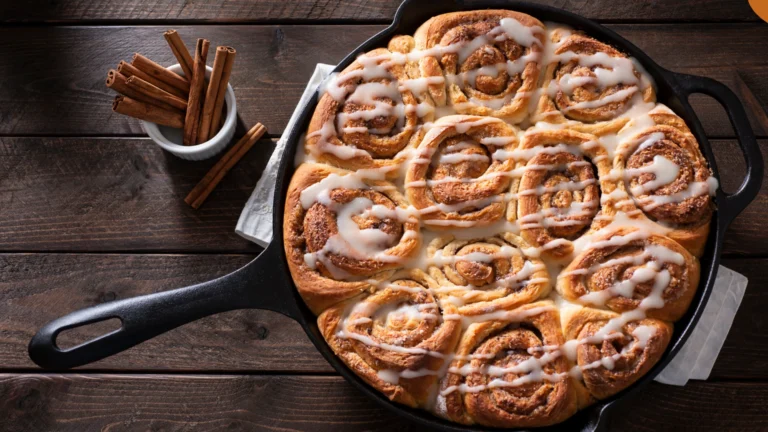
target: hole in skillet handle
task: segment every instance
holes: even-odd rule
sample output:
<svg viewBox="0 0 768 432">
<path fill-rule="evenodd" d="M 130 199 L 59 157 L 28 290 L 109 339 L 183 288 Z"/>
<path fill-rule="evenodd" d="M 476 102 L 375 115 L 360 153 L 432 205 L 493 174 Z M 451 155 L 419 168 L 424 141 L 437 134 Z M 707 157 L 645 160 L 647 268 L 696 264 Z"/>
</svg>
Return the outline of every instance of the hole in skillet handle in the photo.
<svg viewBox="0 0 768 432">
<path fill-rule="evenodd" d="M 107 318 L 89 324 L 85 324 L 63 330 L 56 337 L 54 343 L 59 349 L 68 350 L 80 346 L 97 338 L 93 335 L 107 335 L 119 331 L 123 326 L 122 320 L 118 318 Z"/>
<path fill-rule="evenodd" d="M 710 96 L 723 106 L 736 133 L 738 144 L 742 151 L 746 168 L 746 175 L 737 191 L 731 194 L 723 193 L 723 199 L 717 203 L 719 214 L 726 228 L 754 199 L 761 189 L 764 170 L 762 155 L 746 113 L 741 102 L 732 90 L 718 81 L 705 77 L 665 71 L 676 92 L 687 99 L 693 94 L 699 93 Z M 700 128 L 696 123 L 693 127 Z M 699 132 L 703 137 L 703 131 Z"/>
</svg>

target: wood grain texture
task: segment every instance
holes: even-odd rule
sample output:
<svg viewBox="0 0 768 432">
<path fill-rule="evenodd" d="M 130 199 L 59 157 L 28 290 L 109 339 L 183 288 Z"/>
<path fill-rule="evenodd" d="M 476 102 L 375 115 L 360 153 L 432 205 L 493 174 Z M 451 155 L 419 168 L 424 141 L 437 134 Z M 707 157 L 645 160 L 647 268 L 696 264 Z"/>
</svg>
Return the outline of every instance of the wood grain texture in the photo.
<svg viewBox="0 0 768 432">
<path fill-rule="evenodd" d="M 290 0 L 285 1 L 269 0 L 264 1 L 230 0 L 196 1 L 191 2 L 179 0 L 129 0 L 118 2 L 103 0 L 52 3 L 42 0 L 33 0 L 25 2 L 4 2 L 0 9 L 0 16 L 4 22 L 60 22 L 96 20 L 117 22 L 140 20 L 144 21 L 260 22 L 268 20 L 329 20 L 374 21 L 391 20 L 401 0 L 346 0 L 337 2 Z M 609 0 L 540 0 L 534 2 L 564 9 L 597 20 L 663 21 L 678 20 L 712 20 L 754 21 L 758 19 L 746 2 L 737 0 L 700 0 L 681 2 L 674 0 L 661 0 L 637 2 L 623 2 L 618 8 L 616 3 Z M 467 0 L 467 4 L 478 3 L 471 0 Z"/>
<path fill-rule="evenodd" d="M 184 161 L 164 152 L 149 139 L 0 138 L 0 214 L 3 222 L 0 227 L 0 250 L 138 250 L 175 251 L 179 250 L 257 252 L 261 249 L 235 234 L 234 229 L 237 219 L 270 155 L 274 145 L 271 140 L 262 140 L 226 176 L 200 209 L 194 210 L 184 202 L 184 198 L 216 162 L 216 158 L 203 162 Z"/>
<path fill-rule="evenodd" d="M 183 202 L 184 197 L 205 174 L 215 161 L 199 163 L 180 160 L 164 152 L 149 139 L 105 138 L 0 138 L 0 251 L 99 251 L 212 252 L 254 253 L 261 249 L 233 233 L 236 222 L 273 149 L 271 141 L 263 140 L 231 170 L 200 210 L 194 210 Z M 768 220 L 768 196 L 761 194 L 733 224 L 726 239 L 726 255 L 768 254 L 768 232 L 764 228 Z M 735 191 L 744 176 L 744 165 L 740 151 L 734 140 L 712 140 L 725 191 Z M 768 160 L 768 140 L 761 140 L 764 157 Z"/>
<path fill-rule="evenodd" d="M 247 376 L 101 375 L 0 375 L 0 411 L 9 414 L 0 419 L 0 428 L 9 432 L 31 432 L 55 430 L 61 432 L 120 431 L 190 431 L 247 430 L 336 431 L 382 430 L 391 431 L 424 431 L 423 427 L 403 420 L 364 397 L 340 377 L 284 376 Z M 610 430 L 635 431 L 667 430 L 672 425 L 686 425 L 688 429 L 727 431 L 762 431 L 768 427 L 764 409 L 768 395 L 768 384 L 733 382 L 716 383 L 695 382 L 681 388 L 652 383 L 630 400 L 623 400 L 615 407 L 609 420 Z"/>
<path fill-rule="evenodd" d="M 28 359 L 26 347 L 33 334 L 45 323 L 75 310 L 109 301 L 171 289 L 215 278 L 238 268 L 250 260 L 253 256 L 234 255 L 141 255 L 92 254 L 0 254 L 0 370 L 35 369 L 34 364 Z M 80 370 L 193 372 L 234 371 L 333 372 L 296 322 L 279 314 L 265 311 L 235 311 L 203 319 L 174 330 L 122 353 L 85 367 Z M 768 379 L 768 324 L 764 320 L 764 310 L 768 309 L 768 294 L 761 288 L 768 284 L 768 274 L 762 271 L 768 264 L 768 259 L 730 259 L 724 265 L 748 276 L 750 284 L 732 329 L 712 373 L 713 378 L 743 379 L 747 378 Z M 101 334 L 91 327 L 82 327 L 75 335 L 84 342 Z M 272 289 L 255 285 L 254 289 Z"/>
<path fill-rule="evenodd" d="M 765 311 L 768 306 L 768 292 L 765 288 L 768 284 L 768 274 L 765 270 L 768 266 L 768 259 L 725 259 L 721 264 L 745 276 L 750 280 L 743 300 L 718 358 L 711 373 L 711 378 L 746 379 L 768 380 L 768 322 L 765 318 Z"/>
<path fill-rule="evenodd" d="M 78 309 L 116 300 L 182 287 L 210 280 L 235 270 L 255 257 L 246 255 L 204 255 L 13 254 L 0 256 L 0 369 L 36 368 L 27 357 L 27 344 L 38 328 L 49 321 Z M 296 322 L 274 312 L 248 310 L 229 312 L 200 320 L 169 332 L 124 353 L 90 365 L 86 369 L 164 371 L 250 371 L 331 372 L 331 368 L 319 354 Z M 89 325 L 72 331 L 80 342 L 102 335 Z M 254 286 L 254 289 L 270 289 L 266 287 Z"/>
<path fill-rule="evenodd" d="M 104 85 L 105 73 L 122 59 L 127 59 L 137 50 L 163 65 L 177 63 L 161 34 L 167 27 L 53 27 L 0 28 L 0 58 L 17 58 L 12 62 L 0 62 L 0 135 L 143 136 L 139 121 L 111 112 L 111 93 Z M 179 33 L 189 46 L 198 37 L 205 37 L 215 44 L 235 46 L 238 52 L 231 80 L 237 96 L 239 114 L 245 124 L 264 123 L 272 137 L 281 134 L 317 62 L 334 64 L 362 42 L 384 27 L 380 25 L 214 26 L 179 27 Z M 608 26 L 636 44 L 664 67 L 674 71 L 700 74 L 721 80 L 733 88 L 735 70 L 739 70 L 757 100 L 765 106 L 768 102 L 768 54 L 756 49 L 768 39 L 768 25 L 749 24 L 679 24 L 673 25 L 613 24 Z M 708 135 L 718 137 L 732 137 L 733 132 L 721 108 L 712 99 L 696 97 L 693 101 Z"/>
<path fill-rule="evenodd" d="M 239 51 L 232 78 L 240 114 L 239 134 L 257 121 L 266 125 L 272 138 L 280 136 L 317 62 L 335 63 L 390 21 L 400 0 L 126 0 L 0 1 L 0 67 L 0 431 L 19 432 L 286 430 L 331 431 L 385 430 L 423 431 L 370 402 L 331 369 L 295 321 L 274 312 L 251 310 L 226 313 L 192 322 L 120 354 L 67 374 L 42 374 L 27 357 L 27 342 L 43 324 L 76 309 L 206 281 L 235 270 L 255 257 L 260 248 L 238 237 L 232 229 L 275 144 L 265 138 L 231 171 L 200 210 L 191 210 L 182 199 L 215 162 L 185 162 L 163 152 L 146 138 L 138 122 L 111 112 L 111 92 L 104 87 L 105 72 L 138 50 L 164 65 L 176 62 L 161 33 L 175 26 L 190 48 L 197 37 L 209 38 L 214 45 L 234 45 Z M 708 382 L 692 382 L 682 388 L 652 384 L 618 406 L 608 425 L 611 430 L 633 431 L 680 430 L 768 431 L 768 330 L 764 312 L 768 307 L 768 232 L 768 196 L 764 192 L 736 221 L 726 236 L 724 265 L 749 277 L 750 285 Z M 746 0 L 661 0 L 618 2 L 608 0 L 532 0 L 565 9 L 605 23 L 669 70 L 712 77 L 733 88 L 746 107 L 757 137 L 768 138 L 768 57 L 764 48 L 768 28 L 751 11 Z M 691 100 L 714 147 L 725 191 L 736 190 L 744 174 L 744 165 L 725 112 L 713 99 L 695 94 Z M 92 326 L 68 332 L 67 340 L 87 340 L 101 334 Z M 768 139 L 759 142 L 768 161 Z"/>
</svg>

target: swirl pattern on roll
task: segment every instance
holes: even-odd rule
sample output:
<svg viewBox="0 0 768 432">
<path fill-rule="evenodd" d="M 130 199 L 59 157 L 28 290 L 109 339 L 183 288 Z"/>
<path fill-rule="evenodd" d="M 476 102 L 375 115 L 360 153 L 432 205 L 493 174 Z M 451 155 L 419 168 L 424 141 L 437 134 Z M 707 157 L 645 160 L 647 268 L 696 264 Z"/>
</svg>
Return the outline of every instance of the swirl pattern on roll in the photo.
<svg viewBox="0 0 768 432">
<path fill-rule="evenodd" d="M 327 84 L 327 91 L 321 96 L 307 132 L 305 145 L 308 152 L 318 161 L 349 169 L 380 168 L 394 165 L 402 159 L 402 151 L 418 143 L 422 135 L 420 125 L 424 118 L 430 118 L 431 107 L 419 102 L 412 92 L 399 84 L 409 79 L 406 66 L 392 61 L 392 52 L 387 49 L 381 48 L 361 56 Z"/>
<path fill-rule="evenodd" d="M 324 337 L 336 354 L 340 356 L 348 366 L 392 400 L 414 407 L 427 405 L 431 387 L 437 379 L 438 371 L 444 362 L 445 355 L 452 352 L 460 336 L 461 324 L 455 319 L 444 319 L 442 308 L 429 289 L 437 286 L 436 282 L 421 270 L 409 270 L 396 274 L 379 290 L 355 303 L 345 303 L 329 308 L 318 317 L 318 324 Z"/>
<path fill-rule="evenodd" d="M 298 169 L 292 178 L 287 199 L 284 232 L 285 249 L 290 269 L 300 293 L 311 309 L 318 312 L 333 304 L 354 296 L 370 288 L 369 278 L 380 279 L 388 276 L 387 271 L 402 267 L 404 260 L 418 252 L 420 238 L 418 221 L 399 212 L 405 205 L 404 199 L 392 184 L 382 181 L 362 181 L 345 171 L 322 165 L 305 164 Z"/>
<path fill-rule="evenodd" d="M 527 115 L 529 99 L 537 84 L 544 41 L 544 25 L 538 20 L 526 14 L 503 10 L 489 10 L 470 13 L 463 12 L 441 15 L 428 21 L 418 29 L 415 35 L 416 48 L 429 54 L 420 59 L 420 69 L 422 76 L 432 80 L 429 91 L 432 100 L 438 107 L 450 103 L 459 113 L 503 118 L 511 122 L 519 122 Z"/>
<path fill-rule="evenodd" d="M 416 156 L 409 162 L 405 179 L 406 194 L 412 205 L 419 210 L 426 225 L 439 229 L 488 224 L 501 218 L 505 210 L 504 198 L 511 181 L 510 171 L 514 168 L 514 161 L 503 156 L 504 152 L 513 150 L 517 143 L 516 129 L 495 118 L 471 116 L 449 116 L 438 120 L 426 135 L 416 150 Z"/>
<path fill-rule="evenodd" d="M 697 256 L 702 256 L 714 207 L 710 193 L 711 172 L 694 136 L 680 118 L 667 110 L 657 108 L 648 114 L 655 124 L 648 125 L 619 145 L 614 163 L 614 176 L 623 181 L 622 188 L 631 199 L 621 202 L 624 211 L 632 213 L 634 205 L 653 221 L 673 228 L 666 235 L 676 240 Z"/>
<path fill-rule="evenodd" d="M 539 259 L 526 256 L 523 250 L 529 247 L 520 237 L 510 232 L 491 237 L 467 240 L 458 240 L 449 235 L 435 239 L 429 246 L 428 253 L 431 265 L 429 271 L 440 286 L 436 291 L 438 295 L 457 306 L 459 314 L 467 316 L 486 314 L 499 310 L 511 310 L 518 306 L 540 299 L 548 294 L 551 286 L 545 264 Z"/>
<path fill-rule="evenodd" d="M 532 245 L 542 248 L 544 253 L 557 258 L 564 258 L 573 252 L 572 242 L 580 237 L 592 227 L 601 205 L 601 180 L 610 173 L 610 162 L 605 149 L 601 147 L 594 136 L 565 129 L 535 131 L 526 133 L 521 143 L 521 153 L 528 156 L 519 163 L 523 172 L 520 180 L 515 182 L 513 188 L 515 197 L 510 201 L 511 210 L 507 213 L 510 219 L 517 218 L 521 228 L 521 235 Z M 603 207 L 603 216 L 610 216 L 614 211 L 609 207 Z"/>
<path fill-rule="evenodd" d="M 557 424 L 593 402 L 612 396 L 637 382 L 656 365 L 670 343 L 673 322 L 683 317 L 695 297 L 700 275 L 698 257 L 704 252 L 718 188 L 697 141 L 683 119 L 655 100 L 655 84 L 635 58 L 575 30 L 512 11 L 487 10 L 452 13 L 431 18 L 412 35 L 395 35 L 386 47 L 367 52 L 323 86 L 287 194 L 283 234 L 286 256 L 297 290 L 318 319 L 319 330 L 336 355 L 359 377 L 394 402 L 423 409 L 454 422 L 504 428 L 524 428 Z"/>
<path fill-rule="evenodd" d="M 639 98 L 646 102 L 655 101 L 654 89 L 646 77 L 639 72 L 631 59 L 611 46 L 580 33 L 562 29 L 556 29 L 550 33 L 551 50 L 544 75 L 543 91 L 534 118 L 538 121 L 546 121 L 552 123 L 571 122 L 574 129 L 601 135 L 605 133 L 614 132 L 621 128 L 629 119 L 622 116 L 632 105 Z"/>
<path fill-rule="evenodd" d="M 638 315 L 672 321 L 680 319 L 687 309 L 692 299 L 699 281 L 699 261 L 678 243 L 666 237 L 647 233 L 635 228 L 623 227 L 594 238 L 588 247 L 568 265 L 558 277 L 556 288 L 565 299 L 582 304 L 608 308 L 617 312 L 636 311 Z"/>
<path fill-rule="evenodd" d="M 619 314 L 613 312 L 588 308 L 583 308 L 567 319 L 563 324 L 566 339 L 582 341 L 577 348 L 576 356 L 581 375 L 581 380 L 591 395 L 598 399 L 607 398 L 625 389 L 648 372 L 660 359 L 671 339 L 672 325 L 664 321 L 650 318 L 624 323 Z"/>
<path fill-rule="evenodd" d="M 564 344 L 557 309 L 549 302 L 537 302 L 515 309 L 510 320 L 490 321 L 471 324 L 464 333 L 457 349 L 457 357 L 451 365 L 441 383 L 438 399 L 438 414 L 460 423 L 469 424 L 478 423 L 482 425 L 497 427 L 534 427 L 555 424 L 571 416 L 577 410 L 578 396 L 571 380 L 561 378 L 568 370 L 567 359 L 548 354 L 545 348 Z"/>
</svg>

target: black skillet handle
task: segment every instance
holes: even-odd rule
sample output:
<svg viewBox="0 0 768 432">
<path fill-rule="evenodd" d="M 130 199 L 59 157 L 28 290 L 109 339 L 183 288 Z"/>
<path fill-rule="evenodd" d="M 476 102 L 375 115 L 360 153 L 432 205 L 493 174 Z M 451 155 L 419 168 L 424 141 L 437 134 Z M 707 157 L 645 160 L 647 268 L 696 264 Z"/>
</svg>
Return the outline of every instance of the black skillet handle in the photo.
<svg viewBox="0 0 768 432">
<path fill-rule="evenodd" d="M 172 329 L 201 318 L 217 313 L 244 308 L 253 308 L 273 310 L 294 318 L 298 316 L 295 301 L 287 287 L 279 260 L 278 246 L 269 245 L 256 259 L 233 273 L 208 282 L 169 291 L 115 301 L 77 311 L 46 324 L 31 340 L 29 346 L 29 357 L 39 366 L 49 369 L 67 369 L 91 363 L 123 351 Z M 121 327 L 117 330 L 68 349 L 61 349 L 56 344 L 56 338 L 63 331 L 115 318 L 121 320 Z"/>
<path fill-rule="evenodd" d="M 746 176 L 738 190 L 732 194 L 725 194 L 725 203 L 718 203 L 718 212 L 728 226 L 737 215 L 742 212 L 757 195 L 761 188 L 763 177 L 763 159 L 754 134 L 743 106 L 736 95 L 725 85 L 715 80 L 705 77 L 676 73 L 672 73 L 679 91 L 687 97 L 691 94 L 698 93 L 709 95 L 718 101 L 724 108 L 736 133 L 739 145 L 743 153 L 746 166 Z"/>
</svg>

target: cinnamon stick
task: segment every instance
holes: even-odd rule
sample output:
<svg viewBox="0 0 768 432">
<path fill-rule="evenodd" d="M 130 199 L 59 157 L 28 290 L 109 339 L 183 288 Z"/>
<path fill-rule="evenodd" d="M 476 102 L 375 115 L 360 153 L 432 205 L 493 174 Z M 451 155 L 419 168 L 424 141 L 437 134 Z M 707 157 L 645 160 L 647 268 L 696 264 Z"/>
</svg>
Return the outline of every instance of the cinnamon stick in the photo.
<svg viewBox="0 0 768 432">
<path fill-rule="evenodd" d="M 151 76 L 140 70 L 133 65 L 124 61 L 120 61 L 117 67 L 118 72 L 119 72 L 127 77 L 136 76 L 162 89 L 167 92 L 186 100 L 188 92 L 185 92 L 167 84 Z"/>
<path fill-rule="evenodd" d="M 113 69 L 107 72 L 106 86 L 111 89 L 130 98 L 143 102 L 151 104 L 163 109 L 176 112 L 182 115 L 183 111 L 159 100 L 153 98 L 132 87 L 129 87 L 127 83 L 128 77 Z M 129 78 L 140 79 L 134 76 Z M 183 109 L 186 110 L 186 104 Z"/>
<path fill-rule="evenodd" d="M 165 83 L 186 93 L 190 92 L 190 81 L 187 79 L 167 69 L 144 56 L 138 53 L 135 53 L 132 60 L 132 63 L 135 67 L 149 75 Z"/>
<path fill-rule="evenodd" d="M 207 141 L 212 134 L 211 132 L 213 123 L 214 108 L 217 98 L 217 94 L 227 58 L 227 47 L 219 46 L 216 50 L 211 76 L 209 80 L 201 115 L 200 123 L 200 127 L 198 132 L 197 143 L 201 143 Z"/>
<path fill-rule="evenodd" d="M 202 107 L 203 89 L 205 81 L 206 64 L 209 41 L 201 38 L 197 40 L 193 65 L 193 75 L 192 75 L 184 127 L 184 132 L 183 145 L 193 145 L 197 144 L 197 134 L 199 127 L 200 111 Z"/>
<path fill-rule="evenodd" d="M 113 104 L 113 111 L 122 114 L 136 118 L 171 127 L 178 128 L 182 128 L 184 119 L 182 114 L 162 109 L 150 104 L 133 99 L 125 96 L 120 95 L 115 97 Z"/>
<path fill-rule="evenodd" d="M 213 190 L 227 173 L 253 146 L 266 132 L 266 128 L 262 124 L 258 123 L 253 127 L 214 165 L 214 166 L 185 198 L 185 202 L 196 209 L 202 205 Z"/>
<path fill-rule="evenodd" d="M 236 54 L 236 50 L 231 47 L 227 47 L 227 55 L 221 79 L 219 83 L 219 87 L 216 92 L 216 100 L 213 109 L 213 116 L 211 122 L 213 128 L 216 128 L 211 134 L 215 135 L 215 133 L 223 124 L 222 108 L 223 108 L 225 97 L 229 80 Z"/>
<path fill-rule="evenodd" d="M 187 108 L 187 100 L 182 99 L 167 92 L 136 76 L 128 77 L 126 81 L 127 86 L 153 99 L 158 100 L 184 112 Z"/>
<path fill-rule="evenodd" d="M 164 33 L 164 36 L 181 67 L 184 72 L 185 76 L 188 80 L 192 77 L 192 69 L 193 59 L 176 30 L 169 30 Z"/>
</svg>

